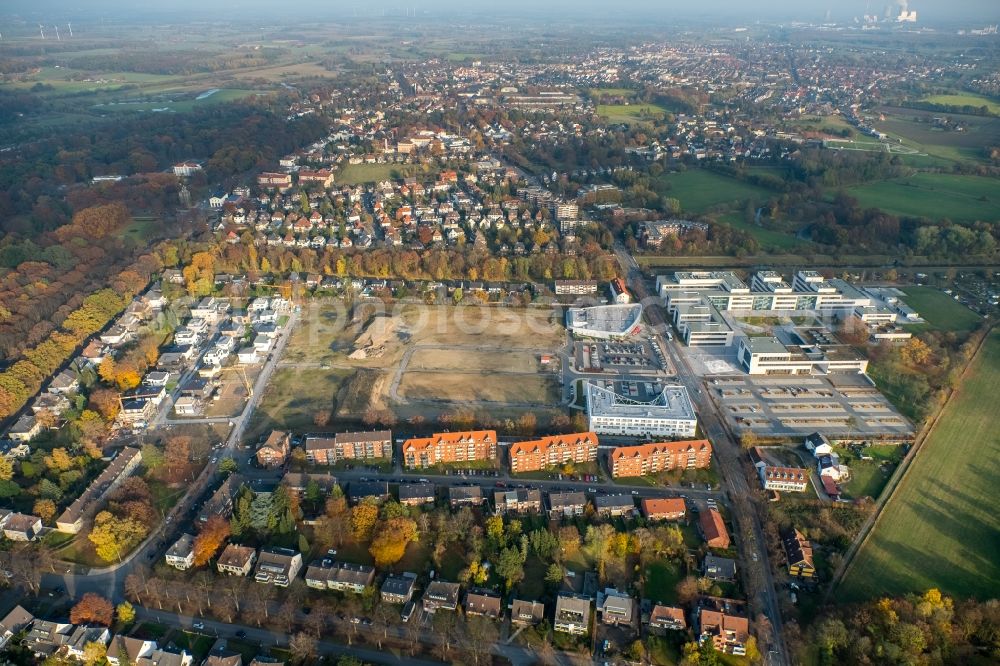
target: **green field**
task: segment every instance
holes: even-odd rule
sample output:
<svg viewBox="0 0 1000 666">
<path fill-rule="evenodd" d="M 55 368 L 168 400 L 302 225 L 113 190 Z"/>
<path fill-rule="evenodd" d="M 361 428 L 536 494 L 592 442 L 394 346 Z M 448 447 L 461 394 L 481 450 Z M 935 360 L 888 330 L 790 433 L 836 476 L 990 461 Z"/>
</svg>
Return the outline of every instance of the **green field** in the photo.
<svg viewBox="0 0 1000 666">
<path fill-rule="evenodd" d="M 879 208 L 893 214 L 907 216 L 920 216 L 935 219 L 947 219 L 960 222 L 1000 220 L 1000 180 L 980 176 L 926 173 L 918 173 L 908 177 L 862 185 L 848 189 L 850 195 L 856 197 L 862 206 Z"/>
<path fill-rule="evenodd" d="M 979 107 L 986 106 L 991 114 L 1000 114 L 1000 103 L 987 97 L 971 93 L 963 93 L 961 94 L 935 95 L 924 98 L 922 101 L 934 104 L 957 106 L 967 106 Z"/>
<path fill-rule="evenodd" d="M 718 221 L 751 234 L 760 244 L 761 248 L 765 250 L 792 250 L 803 243 L 795 237 L 794 233 L 774 230 L 746 222 L 740 214 L 733 213 L 720 216 Z"/>
<path fill-rule="evenodd" d="M 829 116 L 802 116 L 791 123 L 793 126 L 801 131 L 809 131 L 833 133 L 838 136 L 846 129 L 849 137 L 854 137 L 857 133 L 855 129 L 840 115 L 831 115 Z"/>
<path fill-rule="evenodd" d="M 762 201 L 772 193 L 763 188 L 703 169 L 690 169 L 682 172 L 663 174 L 654 181 L 653 188 L 661 195 L 678 199 L 684 212 L 696 214 L 703 213 L 709 208 L 722 204 L 736 204 L 748 199 L 754 199 Z"/>
<path fill-rule="evenodd" d="M 593 98 L 604 96 L 634 97 L 637 91 L 625 88 L 592 88 L 588 90 L 588 94 Z"/>
<path fill-rule="evenodd" d="M 93 108 L 97 111 L 120 112 L 189 112 L 196 108 L 201 108 L 236 101 L 257 94 L 255 91 L 239 89 L 220 89 L 209 96 L 198 99 L 201 94 L 208 92 L 208 90 L 197 93 L 183 92 L 176 95 L 158 95 L 156 100 L 150 101 L 144 99 L 132 101 L 126 100 L 95 105 Z"/>
<path fill-rule="evenodd" d="M 945 331 L 966 332 L 973 330 L 978 327 L 982 320 L 978 314 L 956 301 L 952 297 L 933 287 L 915 286 L 902 289 L 906 295 L 905 302 L 922 316 L 931 327 Z"/>
<path fill-rule="evenodd" d="M 653 104 L 622 104 L 618 105 L 597 105 L 597 114 L 612 123 L 627 123 L 661 118 L 668 112 L 663 107 Z"/>
<path fill-rule="evenodd" d="M 645 566 L 644 577 L 643 596 L 657 603 L 674 604 L 677 599 L 676 587 L 685 574 L 683 567 L 675 561 L 659 560 Z"/>
<path fill-rule="evenodd" d="M 879 523 L 853 562 L 837 598 L 846 602 L 919 591 L 935 586 L 948 595 L 986 599 L 1000 595 L 1000 514 L 996 510 L 994 498 L 1000 479 L 1000 467 L 995 462 L 1000 454 L 1000 439 L 996 425 L 996 397 L 1000 391 L 1000 330 L 994 330 L 973 363 L 973 369 L 941 416 L 931 437 L 924 443 L 906 477 L 886 506 Z"/>
<path fill-rule="evenodd" d="M 417 168 L 412 165 L 388 164 L 346 164 L 335 173 L 335 179 L 338 184 L 352 185 L 376 182 L 383 180 L 395 180 L 415 173 Z"/>
<path fill-rule="evenodd" d="M 955 163 L 986 162 L 984 146 L 995 145 L 1000 138 L 1000 118 L 957 114 L 946 114 L 950 119 L 961 124 L 962 131 L 950 130 L 940 126 L 935 120 L 942 113 L 901 107 L 878 107 L 878 111 L 886 119 L 874 121 L 875 127 L 889 135 L 891 140 L 886 144 L 896 147 L 897 152 L 917 152 L 910 155 L 899 155 L 902 162 L 916 166 L 950 166 Z"/>
</svg>

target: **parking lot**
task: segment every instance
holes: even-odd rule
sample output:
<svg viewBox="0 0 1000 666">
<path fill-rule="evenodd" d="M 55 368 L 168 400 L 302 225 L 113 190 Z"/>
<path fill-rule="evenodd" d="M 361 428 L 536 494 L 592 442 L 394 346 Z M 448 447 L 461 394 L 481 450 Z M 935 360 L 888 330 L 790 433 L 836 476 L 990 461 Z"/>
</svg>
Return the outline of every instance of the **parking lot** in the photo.
<svg viewBox="0 0 1000 666">
<path fill-rule="evenodd" d="M 574 343 L 574 364 L 577 372 L 599 373 L 597 372 L 618 373 L 654 374 L 670 370 L 670 365 L 662 351 L 651 340 L 637 339 L 626 341 L 578 341 Z"/>
<path fill-rule="evenodd" d="M 855 438 L 896 440 L 913 438 L 913 427 L 863 375 L 845 374 L 801 377 L 783 376 L 736 376 L 708 377 L 706 383 L 710 393 L 736 432 L 749 431 L 762 436 L 802 437 L 819 429 L 828 434 Z"/>
</svg>

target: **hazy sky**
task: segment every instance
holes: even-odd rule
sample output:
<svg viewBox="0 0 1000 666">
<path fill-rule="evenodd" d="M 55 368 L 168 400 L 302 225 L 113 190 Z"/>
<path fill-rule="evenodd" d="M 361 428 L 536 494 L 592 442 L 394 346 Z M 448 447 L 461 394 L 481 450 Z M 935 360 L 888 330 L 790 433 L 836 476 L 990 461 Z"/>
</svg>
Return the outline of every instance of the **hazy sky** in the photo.
<svg viewBox="0 0 1000 666">
<path fill-rule="evenodd" d="M 514 13 L 614 17 L 641 15 L 669 20 L 673 18 L 715 17 L 728 22 L 754 18 L 821 19 L 828 9 L 833 17 L 844 19 L 867 12 L 883 15 L 887 7 L 896 5 L 906 0 L 484 0 L 297 0 L 289 4 L 272 0 L 169 0 L 153 3 L 130 0 L 0 0 L 0 15 L 20 14 L 26 17 L 45 13 L 50 15 L 123 14 L 134 12 L 137 5 L 150 7 L 150 11 L 166 15 L 184 15 L 227 14 L 251 19 L 257 16 L 272 16 L 320 18 L 327 15 L 332 19 L 359 10 L 377 11 L 408 7 L 431 14 L 446 13 L 509 15 Z M 926 22 L 961 21 L 1000 22 L 1000 0 L 910 0 L 909 5 Z"/>
</svg>

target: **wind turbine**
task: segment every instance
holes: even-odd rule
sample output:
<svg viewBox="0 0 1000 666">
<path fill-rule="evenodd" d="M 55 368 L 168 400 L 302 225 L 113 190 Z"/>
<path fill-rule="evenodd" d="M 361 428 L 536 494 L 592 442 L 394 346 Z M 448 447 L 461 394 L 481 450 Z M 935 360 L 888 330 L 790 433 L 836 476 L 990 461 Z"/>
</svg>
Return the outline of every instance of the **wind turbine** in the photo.
<svg viewBox="0 0 1000 666">
<path fill-rule="evenodd" d="M 45 37 L 44 30 L 42 25 L 40 24 L 39 23 L 39 28 L 41 36 L 41 37 L 44 41 Z"/>
<path fill-rule="evenodd" d="M 59 32 L 58 25 L 54 26 L 56 35 L 57 37 L 57 41 L 61 41 L 61 38 Z"/>
<path fill-rule="evenodd" d="M 71 23 L 67 23 L 68 27 L 70 36 L 72 39 L 73 35 L 72 27 Z"/>
</svg>

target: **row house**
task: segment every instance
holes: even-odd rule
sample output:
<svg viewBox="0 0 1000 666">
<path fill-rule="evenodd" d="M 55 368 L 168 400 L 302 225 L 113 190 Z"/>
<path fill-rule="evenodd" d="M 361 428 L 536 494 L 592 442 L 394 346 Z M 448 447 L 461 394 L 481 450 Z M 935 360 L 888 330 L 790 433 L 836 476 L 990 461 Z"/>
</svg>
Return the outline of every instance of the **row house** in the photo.
<svg viewBox="0 0 1000 666">
<path fill-rule="evenodd" d="M 399 485 L 398 492 L 400 504 L 411 506 L 416 506 L 434 503 L 436 496 L 436 489 L 434 484 L 430 483 L 404 483 Z"/>
<path fill-rule="evenodd" d="M 572 491 L 568 492 L 551 492 L 548 494 L 549 510 L 549 515 L 551 519 L 565 518 L 583 515 L 587 503 L 587 499 L 585 493 L 581 491 Z"/>
<path fill-rule="evenodd" d="M 484 500 L 481 486 L 475 485 L 473 486 L 453 486 L 448 489 L 449 502 L 450 508 L 455 509 L 464 506 L 480 506 Z"/>
<path fill-rule="evenodd" d="M 115 458 L 91 483 L 87 488 L 56 520 L 56 529 L 62 532 L 76 534 L 82 529 L 85 518 L 96 510 L 99 501 L 114 489 L 138 467 L 142 460 L 141 450 L 133 447 L 125 447 Z"/>
<path fill-rule="evenodd" d="M 323 560 L 320 564 L 314 564 L 309 566 L 305 575 L 306 586 L 316 589 L 325 589 L 356 594 L 361 594 L 365 589 L 373 584 L 375 574 L 375 570 L 373 566 Z"/>
<path fill-rule="evenodd" d="M 608 495 L 596 495 L 594 502 L 596 510 L 599 516 L 612 517 L 616 517 L 630 515 L 635 511 L 635 504 L 632 496 L 628 494 L 610 494 Z"/>
<path fill-rule="evenodd" d="M 500 490 L 494 492 L 495 510 L 497 514 L 516 513 L 540 513 L 542 504 L 540 489 L 522 489 Z"/>
</svg>

